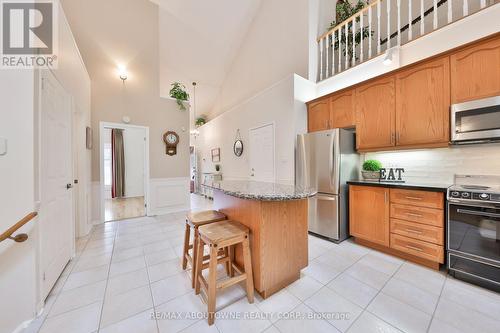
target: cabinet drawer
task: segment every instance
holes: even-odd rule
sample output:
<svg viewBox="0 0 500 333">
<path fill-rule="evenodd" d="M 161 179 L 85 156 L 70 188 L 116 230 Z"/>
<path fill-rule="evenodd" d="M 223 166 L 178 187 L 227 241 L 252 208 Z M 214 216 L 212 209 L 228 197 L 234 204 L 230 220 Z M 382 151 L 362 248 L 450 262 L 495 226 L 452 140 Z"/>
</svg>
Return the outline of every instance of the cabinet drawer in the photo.
<svg viewBox="0 0 500 333">
<path fill-rule="evenodd" d="M 440 227 L 444 227 L 444 210 L 429 208 L 420 207 L 408 205 L 397 204 L 391 203 L 390 212 L 391 218 L 399 219 Z"/>
<path fill-rule="evenodd" d="M 412 205 L 422 207 L 444 209 L 444 194 L 439 192 L 430 192 L 414 190 L 394 189 L 390 189 L 390 199 L 391 203 L 394 203 Z"/>
<path fill-rule="evenodd" d="M 395 219 L 391 219 L 390 224 L 390 229 L 391 233 L 392 233 L 432 243 L 439 245 L 443 245 L 444 235 L 443 228 L 440 228 L 432 226 L 406 221 Z"/>
<path fill-rule="evenodd" d="M 444 263 L 444 247 L 440 245 L 433 244 L 403 236 L 395 234 L 390 234 L 390 247 L 396 250 L 435 262 Z"/>
</svg>

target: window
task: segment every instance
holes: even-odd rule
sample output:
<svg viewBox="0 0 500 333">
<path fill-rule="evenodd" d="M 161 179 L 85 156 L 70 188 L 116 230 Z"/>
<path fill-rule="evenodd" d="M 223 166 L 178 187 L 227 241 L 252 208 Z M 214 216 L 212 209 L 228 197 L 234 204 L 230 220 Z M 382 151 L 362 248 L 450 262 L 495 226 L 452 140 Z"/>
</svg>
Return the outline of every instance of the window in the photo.
<svg viewBox="0 0 500 333">
<path fill-rule="evenodd" d="M 107 186 L 111 186 L 112 184 L 112 156 L 111 143 L 105 143 L 104 146 L 104 185 Z"/>
</svg>

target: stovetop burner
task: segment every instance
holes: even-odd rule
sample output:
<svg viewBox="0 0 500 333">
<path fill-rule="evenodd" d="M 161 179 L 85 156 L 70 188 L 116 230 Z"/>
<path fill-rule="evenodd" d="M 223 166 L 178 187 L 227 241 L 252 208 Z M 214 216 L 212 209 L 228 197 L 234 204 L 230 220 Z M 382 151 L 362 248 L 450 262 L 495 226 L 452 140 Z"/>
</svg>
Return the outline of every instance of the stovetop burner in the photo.
<svg viewBox="0 0 500 333">
<path fill-rule="evenodd" d="M 455 184 L 448 189 L 448 200 L 452 199 L 455 201 L 477 203 L 483 202 L 498 203 L 500 202 L 500 176 L 456 175 L 455 178 Z"/>
</svg>

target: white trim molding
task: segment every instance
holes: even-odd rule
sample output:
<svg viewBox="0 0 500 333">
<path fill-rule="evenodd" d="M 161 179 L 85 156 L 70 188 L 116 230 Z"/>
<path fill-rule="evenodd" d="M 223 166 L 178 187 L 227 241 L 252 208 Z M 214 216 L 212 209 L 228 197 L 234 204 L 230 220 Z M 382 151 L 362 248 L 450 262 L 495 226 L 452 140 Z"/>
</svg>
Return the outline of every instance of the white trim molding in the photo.
<svg viewBox="0 0 500 333">
<path fill-rule="evenodd" d="M 149 214 L 147 215 L 162 215 L 177 212 L 185 211 L 190 209 L 190 190 L 189 192 L 190 181 L 189 177 L 179 177 L 177 178 L 156 178 L 150 179 L 149 194 L 150 201 L 149 199 L 150 206 L 148 210 Z"/>
</svg>

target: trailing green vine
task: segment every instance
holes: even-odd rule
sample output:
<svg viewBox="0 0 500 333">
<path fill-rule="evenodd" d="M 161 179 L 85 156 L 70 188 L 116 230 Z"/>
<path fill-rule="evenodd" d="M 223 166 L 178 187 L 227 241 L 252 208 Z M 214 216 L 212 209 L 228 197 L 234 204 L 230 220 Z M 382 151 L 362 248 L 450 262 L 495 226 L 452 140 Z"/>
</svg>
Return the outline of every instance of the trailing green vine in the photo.
<svg viewBox="0 0 500 333">
<path fill-rule="evenodd" d="M 184 104 L 185 101 L 188 101 L 189 97 L 189 95 L 186 91 L 186 87 L 182 84 L 178 82 L 175 82 L 171 84 L 172 87 L 170 91 L 170 97 L 175 98 L 179 107 L 180 111 L 184 111 L 187 109 L 186 108 Z"/>
</svg>

